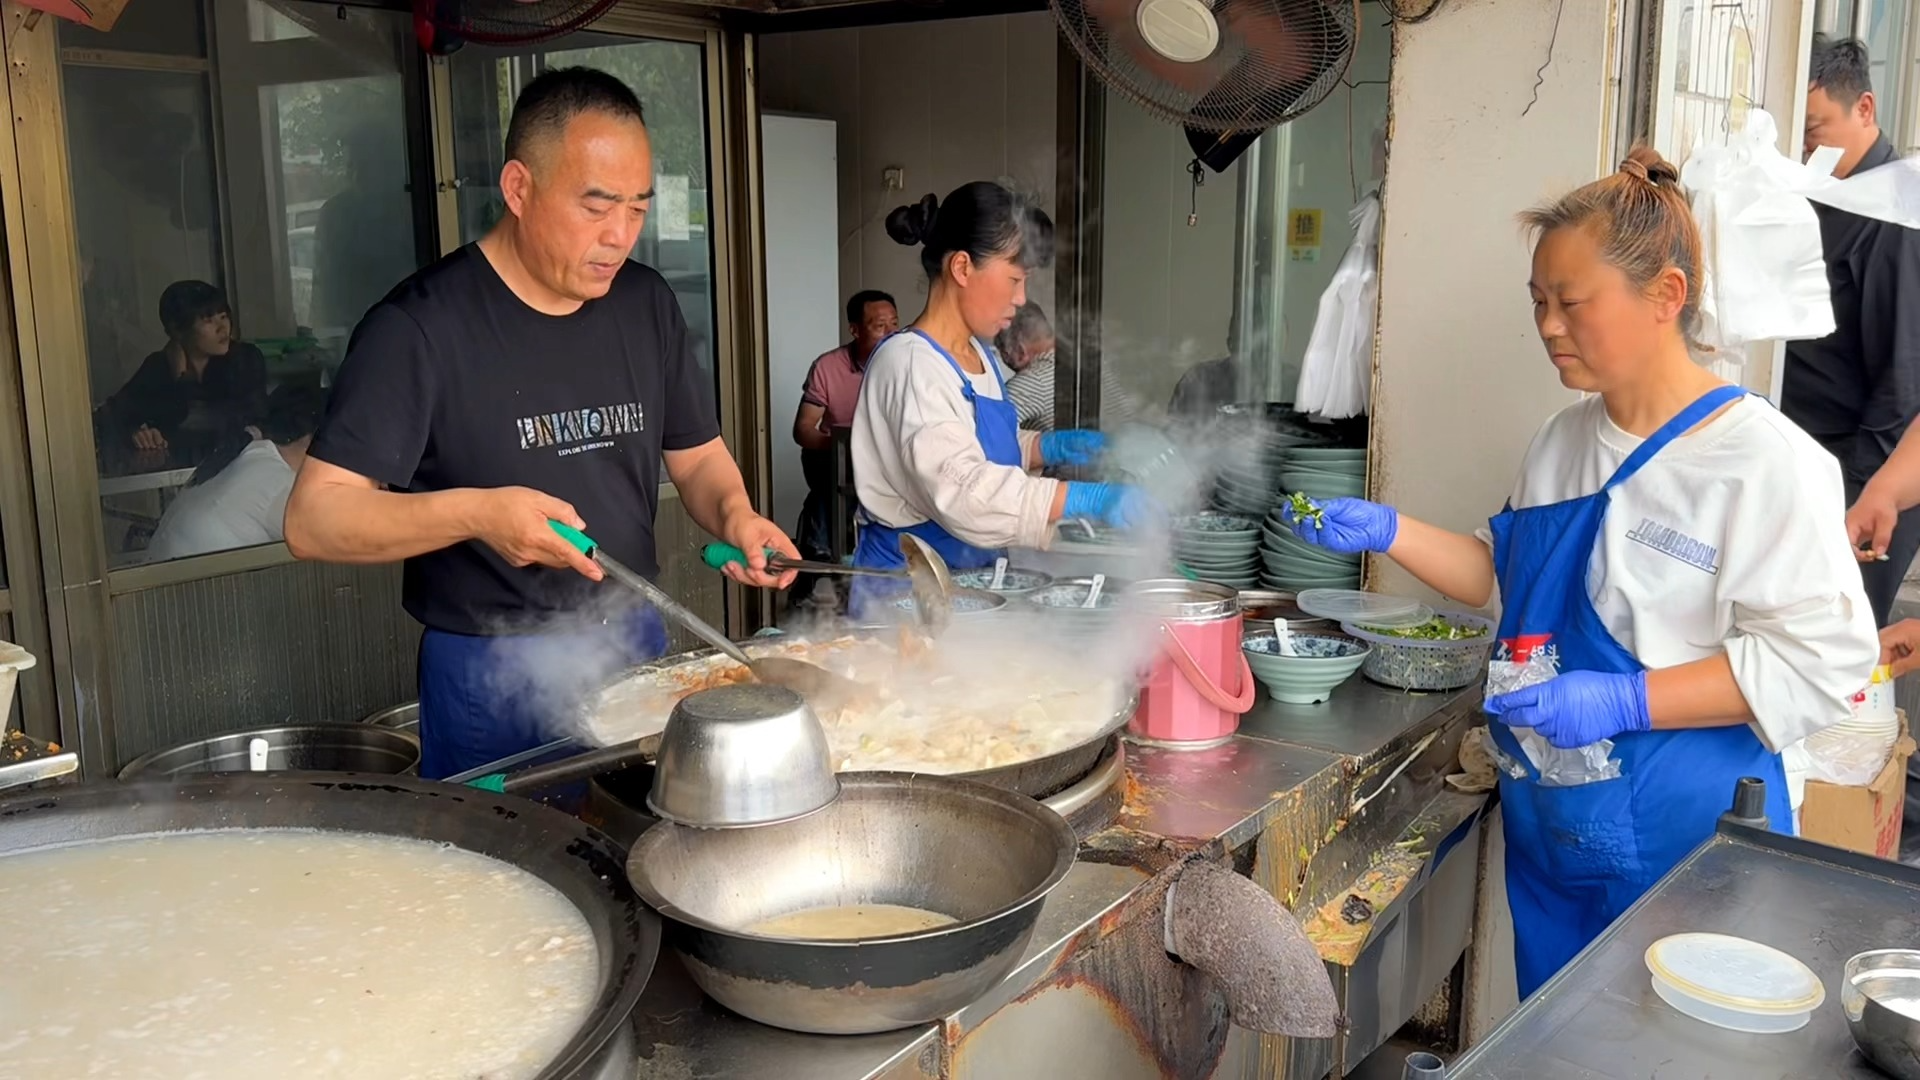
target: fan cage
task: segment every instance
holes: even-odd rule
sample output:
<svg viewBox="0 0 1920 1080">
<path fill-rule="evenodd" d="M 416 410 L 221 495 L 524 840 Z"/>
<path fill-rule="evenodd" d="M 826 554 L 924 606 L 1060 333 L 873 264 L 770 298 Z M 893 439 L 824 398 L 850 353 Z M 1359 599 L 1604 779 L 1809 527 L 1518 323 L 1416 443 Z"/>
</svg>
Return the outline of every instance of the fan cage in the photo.
<svg viewBox="0 0 1920 1080">
<path fill-rule="evenodd" d="M 1048 0 L 1059 27 L 1083 63 L 1107 86 L 1162 120 L 1196 130 L 1226 134 L 1263 130 L 1291 121 L 1323 102 L 1343 80 L 1357 44 L 1360 0 L 1205 0 L 1220 24 L 1220 43 L 1209 58 L 1190 65 L 1160 58 L 1146 43 L 1133 22 L 1141 0 Z"/>
<path fill-rule="evenodd" d="M 429 21 L 439 30 L 453 34 L 465 41 L 484 46 L 508 46 L 543 42 L 585 28 L 613 7 L 616 0 L 461 0 L 453 3 L 425 1 Z"/>
</svg>

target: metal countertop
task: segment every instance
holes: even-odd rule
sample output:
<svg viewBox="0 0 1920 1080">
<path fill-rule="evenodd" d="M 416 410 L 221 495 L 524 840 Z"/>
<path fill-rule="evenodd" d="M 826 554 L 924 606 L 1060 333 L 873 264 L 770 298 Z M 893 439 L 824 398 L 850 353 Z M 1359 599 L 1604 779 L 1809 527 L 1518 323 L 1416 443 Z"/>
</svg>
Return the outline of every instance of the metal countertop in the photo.
<svg viewBox="0 0 1920 1080">
<path fill-rule="evenodd" d="M 1840 973 L 1845 962 L 1859 951 L 1920 944 L 1920 870 L 1791 838 L 1723 825 L 1721 834 L 1693 854 L 1481 1044 L 1447 1070 L 1452 1080 L 1885 1080 L 1855 1049 L 1840 1007 Z M 1825 984 L 1826 998 L 1805 1028 L 1786 1034 L 1756 1035 L 1723 1030 L 1678 1013 L 1654 995 L 1644 957 L 1648 945 L 1670 933 L 1717 932 L 1744 937 L 1787 952 L 1809 965 Z"/>
</svg>

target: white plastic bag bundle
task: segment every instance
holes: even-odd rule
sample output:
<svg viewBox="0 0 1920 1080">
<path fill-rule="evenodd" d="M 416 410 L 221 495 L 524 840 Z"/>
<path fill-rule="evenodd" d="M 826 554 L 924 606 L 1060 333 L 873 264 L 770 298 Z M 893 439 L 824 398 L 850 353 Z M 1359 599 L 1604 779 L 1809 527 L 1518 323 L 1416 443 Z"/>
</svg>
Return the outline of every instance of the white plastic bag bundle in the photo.
<svg viewBox="0 0 1920 1080">
<path fill-rule="evenodd" d="M 1754 111 L 1745 128 L 1724 146 L 1706 147 L 1694 154 L 1683 169 L 1682 182 L 1692 193 L 1692 205 L 1701 230 L 1705 266 L 1701 297 L 1701 343 L 1715 349 L 1731 349 L 1753 341 L 1823 338 L 1835 330 L 1818 218 L 1792 173 L 1808 168 L 1785 158 L 1775 146 L 1776 128 L 1766 112 Z"/>
<path fill-rule="evenodd" d="M 1306 349 L 1294 403 L 1297 410 L 1330 419 L 1344 419 L 1368 412 L 1378 291 L 1377 269 L 1380 228 L 1380 203 L 1377 195 L 1368 195 L 1349 212 L 1354 238 L 1319 302 L 1315 323 Z"/>
<path fill-rule="evenodd" d="M 1809 201 L 1909 228 L 1920 228 L 1920 161 L 1901 159 L 1839 181 L 1831 175 L 1842 151 L 1824 146 L 1803 163 L 1779 153 L 1775 120 L 1763 110 L 1753 110 L 1743 130 L 1723 145 L 1696 150 L 1681 172 L 1702 232 L 1706 267 L 1702 289 L 1702 344 L 1725 349 L 1763 340 L 1797 340 L 1824 337 L 1833 331 L 1834 323 L 1817 218 Z"/>
</svg>

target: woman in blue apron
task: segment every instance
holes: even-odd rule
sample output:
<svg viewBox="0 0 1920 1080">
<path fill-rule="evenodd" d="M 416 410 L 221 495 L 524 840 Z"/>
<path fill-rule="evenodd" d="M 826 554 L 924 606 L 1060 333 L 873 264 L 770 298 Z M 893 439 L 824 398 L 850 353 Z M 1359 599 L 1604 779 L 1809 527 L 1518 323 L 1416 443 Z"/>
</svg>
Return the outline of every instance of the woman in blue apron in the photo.
<svg viewBox="0 0 1920 1080">
<path fill-rule="evenodd" d="M 853 425 L 852 451 L 859 506 L 856 566 L 902 568 L 901 535 L 908 532 L 928 542 L 954 570 L 990 566 L 1011 546 L 1042 548 L 1063 516 L 1127 528 L 1154 512 L 1148 499 L 1126 486 L 1060 481 L 1035 474 L 1042 466 L 1090 465 L 1104 448 L 1104 437 L 1093 431 L 1022 432 L 988 341 L 1007 327 L 1026 298 L 1026 275 L 1051 263 L 1054 230 L 1046 214 L 998 184 L 976 181 L 954 191 L 943 204 L 931 195 L 888 216 L 887 231 L 899 243 L 918 247 L 929 284 L 927 307 L 909 329 L 880 344 L 869 363 Z M 850 607 L 857 618 L 872 613 L 874 604 L 900 591 L 889 579 L 855 578 Z"/>
<path fill-rule="evenodd" d="M 1530 995 L 1712 832 L 1741 776 L 1766 780 L 1771 827 L 1791 832 L 1794 820 L 1778 749 L 1848 717 L 1846 698 L 1866 683 L 1879 653 L 1871 614 L 1843 527 L 1844 495 L 1837 463 L 1768 404 L 1720 381 L 1692 360 L 1688 335 L 1699 315 L 1700 239 L 1672 166 L 1641 148 L 1615 174 L 1523 216 L 1537 238 L 1530 285 L 1539 333 L 1564 386 L 1593 395 L 1551 418 L 1530 447 L 1510 503 L 1478 537 L 1450 533 L 1364 500 L 1338 500 L 1325 507 L 1324 522 L 1295 521 L 1295 534 L 1334 551 L 1386 553 L 1436 591 L 1476 606 L 1501 601 L 1495 669 L 1521 687 L 1486 701 L 1498 758 L 1519 990 Z"/>
</svg>

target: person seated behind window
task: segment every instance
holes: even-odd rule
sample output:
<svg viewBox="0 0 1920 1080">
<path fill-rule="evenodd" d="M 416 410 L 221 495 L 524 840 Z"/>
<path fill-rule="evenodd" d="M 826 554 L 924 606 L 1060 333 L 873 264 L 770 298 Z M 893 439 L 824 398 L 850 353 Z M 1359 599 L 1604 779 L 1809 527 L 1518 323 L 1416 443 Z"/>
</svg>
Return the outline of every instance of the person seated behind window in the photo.
<svg viewBox="0 0 1920 1080">
<path fill-rule="evenodd" d="M 126 383 L 95 411 L 96 433 L 104 452 L 167 452 L 175 462 L 198 462 L 224 437 L 242 428 L 258 428 L 265 416 L 266 386 L 265 358 L 257 348 L 234 338 L 231 308 L 222 290 L 203 281 L 185 280 L 168 285 L 159 299 L 159 317 L 169 340 L 163 348 L 149 355 Z"/>
<path fill-rule="evenodd" d="M 297 473 L 325 410 L 325 391 L 310 383 L 282 385 L 270 396 L 263 426 L 265 437 L 245 444 L 230 458 L 218 453 L 203 464 L 187 487 L 165 511 L 147 549 L 148 560 L 157 561 L 282 541 L 285 506 Z"/>
<path fill-rule="evenodd" d="M 1055 426 L 1055 374 L 1057 367 L 1057 336 L 1041 305 L 1031 301 L 1017 309 L 1011 324 L 996 337 L 994 344 L 1001 360 L 1015 373 L 1006 383 L 1007 396 L 1015 405 L 1021 429 L 1051 431 Z M 1099 420 L 1102 428 L 1132 420 L 1139 413 L 1136 403 L 1114 380 L 1108 367 L 1101 366 L 1101 405 Z"/>
</svg>

